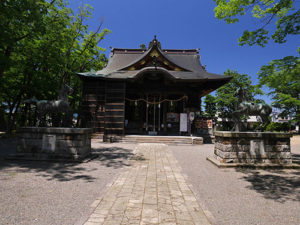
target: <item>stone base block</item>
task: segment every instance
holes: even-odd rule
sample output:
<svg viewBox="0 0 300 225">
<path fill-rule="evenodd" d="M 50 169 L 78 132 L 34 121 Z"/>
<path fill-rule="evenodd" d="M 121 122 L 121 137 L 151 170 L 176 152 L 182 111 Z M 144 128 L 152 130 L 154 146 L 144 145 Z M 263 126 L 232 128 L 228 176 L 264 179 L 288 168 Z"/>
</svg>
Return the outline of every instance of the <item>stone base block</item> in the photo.
<svg viewBox="0 0 300 225">
<path fill-rule="evenodd" d="M 292 160 L 290 148 L 290 133 L 257 132 L 236 132 L 220 131 L 215 133 L 214 158 L 221 163 L 250 164 L 292 164 Z"/>
<path fill-rule="evenodd" d="M 202 145 L 203 143 L 203 137 L 194 137 L 192 140 L 192 144 L 197 145 Z"/>
<path fill-rule="evenodd" d="M 242 162 L 244 163 L 234 162 L 227 163 L 225 162 L 221 162 L 215 157 L 210 157 L 212 156 L 208 157 L 206 159 L 215 165 L 220 168 L 226 168 L 237 167 L 250 168 L 269 169 L 277 169 L 275 168 L 282 169 L 300 169 L 300 164 L 293 163 L 289 163 L 283 164 L 267 162 L 266 163 L 260 162 L 262 163 L 248 163 Z"/>
<path fill-rule="evenodd" d="M 77 160 L 82 159 L 89 155 L 91 151 L 91 136 L 92 130 L 87 128 L 73 128 L 51 127 L 21 127 L 17 132 L 18 141 L 17 142 L 17 153 L 24 156 L 43 160 L 46 159 L 64 159 Z"/>
</svg>

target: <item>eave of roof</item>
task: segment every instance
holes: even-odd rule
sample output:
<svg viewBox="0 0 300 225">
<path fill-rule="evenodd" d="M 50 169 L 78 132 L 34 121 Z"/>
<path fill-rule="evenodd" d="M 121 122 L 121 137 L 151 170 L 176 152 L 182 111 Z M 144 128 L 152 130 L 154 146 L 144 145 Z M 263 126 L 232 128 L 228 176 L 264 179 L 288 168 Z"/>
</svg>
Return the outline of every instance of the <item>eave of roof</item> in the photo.
<svg viewBox="0 0 300 225">
<path fill-rule="evenodd" d="M 81 73 L 77 73 L 82 77 L 90 77 L 104 79 L 136 79 L 140 76 L 149 72 L 157 72 L 161 73 L 168 74 L 171 79 L 178 80 L 191 81 L 212 80 L 216 81 L 219 80 L 229 80 L 232 78 L 229 76 L 224 76 L 206 72 L 204 73 L 200 73 L 202 72 L 197 73 L 192 71 L 171 71 L 164 69 L 166 68 L 158 67 L 147 67 L 140 70 L 124 71 L 125 70 L 117 71 L 105 75 L 103 74 L 98 74 L 91 72 Z"/>
</svg>

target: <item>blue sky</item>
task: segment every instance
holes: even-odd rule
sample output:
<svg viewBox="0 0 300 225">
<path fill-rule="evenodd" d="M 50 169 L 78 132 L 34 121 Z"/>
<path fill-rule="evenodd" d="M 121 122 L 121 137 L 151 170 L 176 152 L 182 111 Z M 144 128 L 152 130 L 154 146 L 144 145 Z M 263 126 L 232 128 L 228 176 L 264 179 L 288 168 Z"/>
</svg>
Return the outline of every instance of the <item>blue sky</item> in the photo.
<svg viewBox="0 0 300 225">
<path fill-rule="evenodd" d="M 71 0 L 70 6 L 74 9 L 86 3 L 90 4 L 94 9 L 92 17 L 88 22 L 91 31 L 95 30 L 103 17 L 105 18 L 104 27 L 113 31 L 99 44 L 106 49 L 107 56 L 110 50 L 109 46 L 120 48 L 139 48 L 139 45 L 143 43 L 147 45 L 153 38 L 155 34 L 161 43 L 163 49 L 191 49 L 200 48 L 200 52 L 202 64 L 207 66 L 208 71 L 214 73 L 221 74 L 228 69 L 237 70 L 238 72 L 250 75 L 254 84 L 257 84 L 257 73 L 262 65 L 265 65 L 273 59 L 278 59 L 288 55 L 296 55 L 300 40 L 296 37 L 289 37 L 287 43 L 283 44 L 270 43 L 264 48 L 257 46 L 238 46 L 238 39 L 245 29 L 251 30 L 261 25 L 261 23 L 249 15 L 242 18 L 239 23 L 229 25 L 222 21 L 215 19 L 214 12 L 215 3 L 211 0 L 145 0 Z M 270 99 L 265 96 L 261 97 L 270 103 Z"/>
</svg>

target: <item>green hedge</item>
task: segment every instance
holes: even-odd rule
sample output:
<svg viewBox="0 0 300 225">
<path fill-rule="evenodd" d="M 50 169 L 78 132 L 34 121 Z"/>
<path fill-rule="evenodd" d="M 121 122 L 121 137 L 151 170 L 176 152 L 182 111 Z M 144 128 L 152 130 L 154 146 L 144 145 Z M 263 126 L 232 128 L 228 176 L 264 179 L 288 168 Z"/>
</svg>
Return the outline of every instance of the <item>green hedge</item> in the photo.
<svg viewBox="0 0 300 225">
<path fill-rule="evenodd" d="M 266 131 L 279 131 L 277 132 L 284 131 L 290 131 L 291 129 L 291 125 L 288 123 L 280 123 L 272 122 L 266 127 Z"/>
</svg>

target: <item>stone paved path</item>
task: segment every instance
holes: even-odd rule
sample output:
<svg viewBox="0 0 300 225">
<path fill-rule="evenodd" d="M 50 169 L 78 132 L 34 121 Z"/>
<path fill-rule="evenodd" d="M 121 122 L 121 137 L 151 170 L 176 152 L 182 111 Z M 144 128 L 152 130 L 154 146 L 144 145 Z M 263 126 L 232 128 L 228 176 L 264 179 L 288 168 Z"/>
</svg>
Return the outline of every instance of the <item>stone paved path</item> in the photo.
<svg viewBox="0 0 300 225">
<path fill-rule="evenodd" d="M 168 146 L 163 144 L 138 144 L 135 150 L 135 155 L 132 159 L 133 163 L 131 169 L 121 174 L 117 180 L 112 185 L 104 196 L 93 203 L 96 207 L 93 212 L 85 223 L 85 225 L 94 225 L 102 224 L 106 225 L 131 224 L 157 224 L 172 225 L 178 224 L 182 225 L 189 224 L 201 225 L 210 224 L 185 180 L 181 172 L 181 169 L 173 155 L 168 149 Z"/>
</svg>

